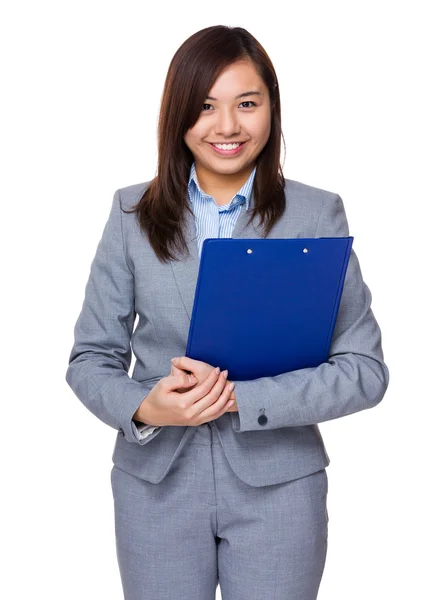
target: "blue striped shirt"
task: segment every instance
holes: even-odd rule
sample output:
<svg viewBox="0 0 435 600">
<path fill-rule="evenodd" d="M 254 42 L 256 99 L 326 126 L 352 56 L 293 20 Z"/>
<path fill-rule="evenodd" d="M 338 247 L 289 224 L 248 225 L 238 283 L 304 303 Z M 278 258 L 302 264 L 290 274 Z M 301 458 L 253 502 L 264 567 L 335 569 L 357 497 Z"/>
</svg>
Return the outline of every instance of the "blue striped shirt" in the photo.
<svg viewBox="0 0 435 600">
<path fill-rule="evenodd" d="M 193 162 L 191 167 L 188 185 L 189 196 L 195 217 L 198 247 L 198 254 L 201 258 L 202 247 L 203 241 L 207 238 L 231 238 L 236 223 L 243 206 L 248 210 L 251 197 L 256 168 L 254 167 L 246 182 L 227 204 L 219 206 L 216 202 L 213 197 L 207 194 L 201 189 L 196 175 L 195 162 Z"/>
<path fill-rule="evenodd" d="M 207 194 L 201 189 L 196 175 L 195 162 L 193 162 L 191 167 L 188 185 L 188 194 L 192 204 L 192 208 L 195 218 L 199 259 L 201 256 L 203 241 L 207 238 L 226 238 L 231 237 L 236 223 L 243 206 L 248 210 L 251 198 L 254 178 L 256 170 L 256 165 L 253 169 L 246 182 L 227 204 L 219 206 L 216 202 L 213 197 Z M 144 424 L 133 424 L 134 429 L 136 426 L 139 439 L 143 439 L 161 427 Z"/>
</svg>

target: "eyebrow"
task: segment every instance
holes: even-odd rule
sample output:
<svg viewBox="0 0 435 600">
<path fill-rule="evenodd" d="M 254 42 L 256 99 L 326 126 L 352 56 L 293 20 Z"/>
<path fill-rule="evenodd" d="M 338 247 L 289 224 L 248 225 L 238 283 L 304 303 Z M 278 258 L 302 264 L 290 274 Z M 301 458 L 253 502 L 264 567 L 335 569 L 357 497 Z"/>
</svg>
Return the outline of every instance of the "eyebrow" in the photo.
<svg viewBox="0 0 435 600">
<path fill-rule="evenodd" d="M 258 91 L 254 90 L 255 91 L 250 91 L 244 92 L 236 96 L 235 99 L 238 99 L 244 97 L 255 95 L 262 95 L 262 93 Z M 209 99 L 215 101 L 218 99 L 210 96 L 208 96 L 204 99 Z"/>
</svg>

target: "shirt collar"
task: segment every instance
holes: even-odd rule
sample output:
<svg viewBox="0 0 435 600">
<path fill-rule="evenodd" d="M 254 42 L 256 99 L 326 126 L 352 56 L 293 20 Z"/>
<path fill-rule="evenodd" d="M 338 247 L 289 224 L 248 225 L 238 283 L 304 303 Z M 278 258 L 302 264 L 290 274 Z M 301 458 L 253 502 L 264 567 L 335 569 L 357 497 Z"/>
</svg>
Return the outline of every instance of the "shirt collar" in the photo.
<svg viewBox="0 0 435 600">
<path fill-rule="evenodd" d="M 248 210 L 251 198 L 254 179 L 257 167 L 255 165 L 244 185 L 240 188 L 231 201 L 231 203 L 241 200 L 245 204 L 246 210 Z M 195 187 L 202 197 L 209 198 L 211 197 L 203 191 L 200 186 L 197 177 L 195 165 L 194 161 L 191 166 L 188 184 L 189 196 L 192 203 L 193 201 L 191 191 Z"/>
</svg>

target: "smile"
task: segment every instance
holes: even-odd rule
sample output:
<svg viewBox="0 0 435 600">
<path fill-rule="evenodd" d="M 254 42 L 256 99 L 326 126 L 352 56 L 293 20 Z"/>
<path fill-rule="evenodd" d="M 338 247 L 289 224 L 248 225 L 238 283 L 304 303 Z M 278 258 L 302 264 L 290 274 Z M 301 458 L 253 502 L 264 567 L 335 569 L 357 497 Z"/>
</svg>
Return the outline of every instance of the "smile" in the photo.
<svg viewBox="0 0 435 600">
<path fill-rule="evenodd" d="M 237 143 L 220 144 L 222 143 L 217 144 L 211 143 L 210 144 L 214 151 L 223 156 L 231 156 L 239 153 L 246 143 L 247 142 L 235 142 Z"/>
</svg>

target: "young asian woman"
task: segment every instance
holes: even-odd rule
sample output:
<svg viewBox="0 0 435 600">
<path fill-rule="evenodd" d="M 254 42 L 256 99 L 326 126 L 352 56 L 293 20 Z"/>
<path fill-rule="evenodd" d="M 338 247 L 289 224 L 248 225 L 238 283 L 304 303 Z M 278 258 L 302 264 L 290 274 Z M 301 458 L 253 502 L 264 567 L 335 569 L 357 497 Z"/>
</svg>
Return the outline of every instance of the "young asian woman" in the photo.
<svg viewBox="0 0 435 600">
<path fill-rule="evenodd" d="M 91 267 L 82 308 L 76 324 L 66 380 L 80 400 L 96 417 L 117 430 L 111 477 L 114 505 L 117 557 L 126 600 L 213 600 L 219 583 L 223 600 L 316 599 L 326 560 L 329 519 L 327 505 L 329 459 L 317 424 L 376 406 L 383 399 L 390 377 L 383 355 L 380 329 L 371 308 L 371 293 L 363 280 L 357 255 L 352 249 L 328 360 L 319 366 L 251 380 L 230 382 L 218 366 L 184 357 L 203 241 L 209 237 L 280 238 L 349 236 L 349 227 L 340 195 L 283 177 L 280 161 L 281 123 L 278 79 L 266 51 L 248 31 L 240 27 L 212 26 L 195 33 L 182 44 L 171 61 L 164 86 L 158 128 L 158 168 L 153 180 L 118 189 Z M 228 300 L 221 310 L 244 311 L 228 288 Z M 133 350 L 136 360 L 131 378 L 128 373 Z"/>
</svg>

